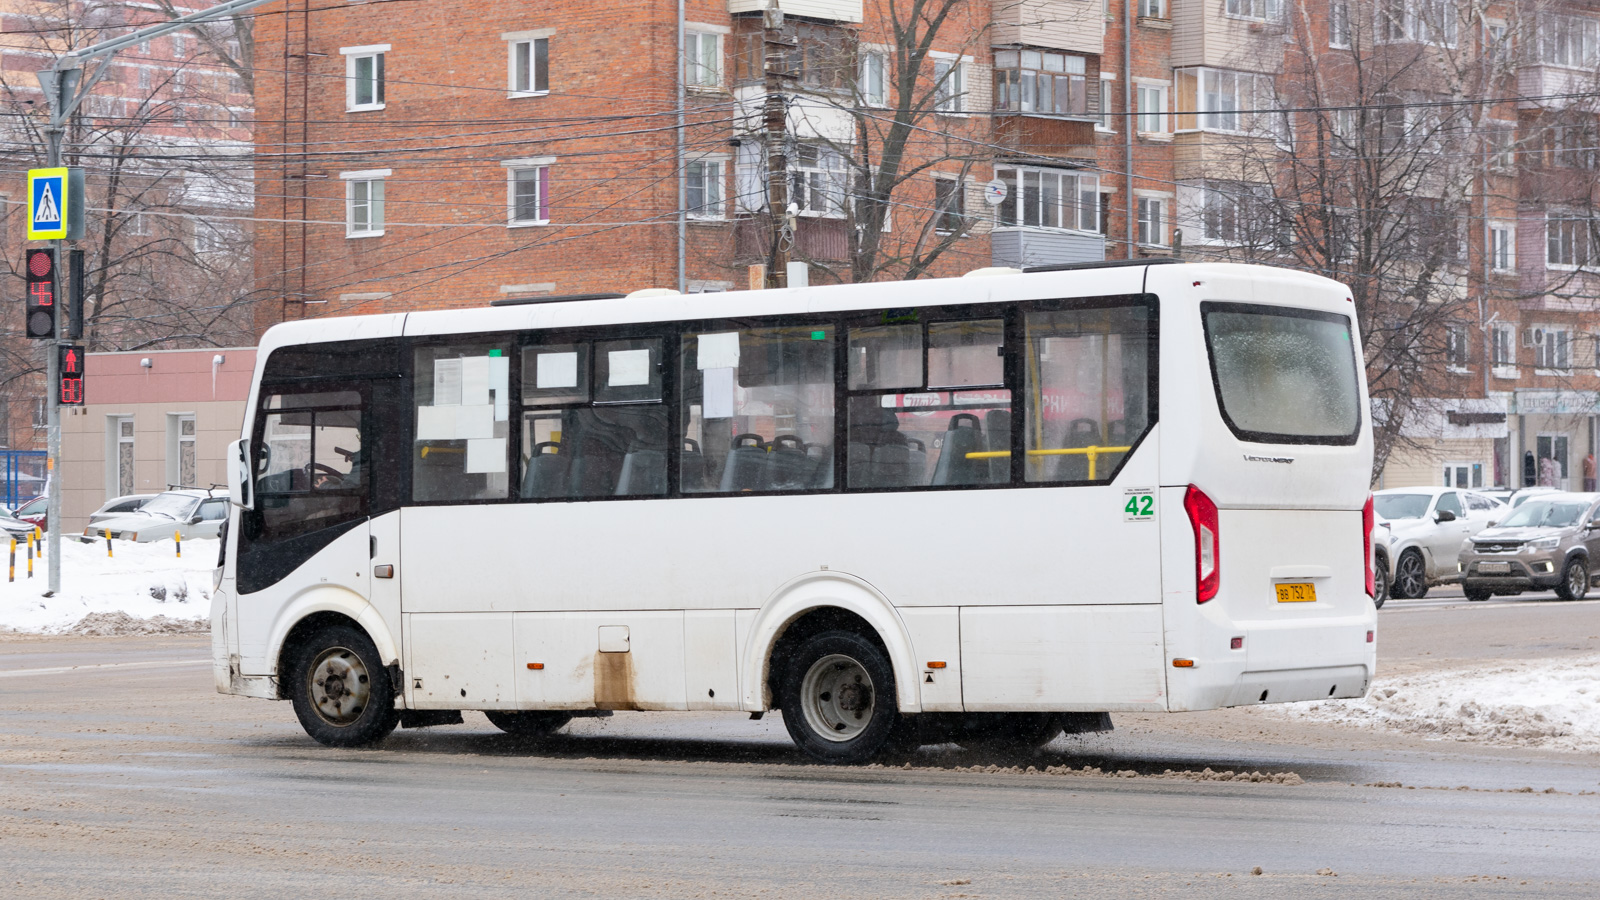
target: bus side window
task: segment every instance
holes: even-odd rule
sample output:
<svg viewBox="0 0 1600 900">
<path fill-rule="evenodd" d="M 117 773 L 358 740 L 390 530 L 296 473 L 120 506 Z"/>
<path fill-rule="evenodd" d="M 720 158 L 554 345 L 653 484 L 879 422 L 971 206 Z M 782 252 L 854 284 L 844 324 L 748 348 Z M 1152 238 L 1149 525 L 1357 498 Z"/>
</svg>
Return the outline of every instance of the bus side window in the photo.
<svg viewBox="0 0 1600 900">
<path fill-rule="evenodd" d="M 666 493 L 669 416 L 662 391 L 662 341 L 658 338 L 623 339 L 530 346 L 523 348 L 522 466 L 520 496 L 525 499 L 579 498 L 662 495 Z"/>
<path fill-rule="evenodd" d="M 356 391 L 310 391 L 275 393 L 263 397 L 259 436 L 256 481 L 257 506 L 266 535 L 282 537 L 348 521 L 367 513 L 366 464 L 362 450 L 362 395 Z"/>
<path fill-rule="evenodd" d="M 685 493 L 743 493 L 831 489 L 834 483 L 834 333 L 830 326 L 792 326 L 687 334 L 683 336 L 681 396 L 682 410 L 681 490 Z"/>
<path fill-rule="evenodd" d="M 1005 484 L 1010 482 L 1011 393 L 1004 384 L 1004 321 L 997 318 L 850 328 L 849 339 L 849 382 L 847 468 L 850 489 Z"/>
<path fill-rule="evenodd" d="M 1149 426 L 1149 364 L 1152 352 L 1147 308 L 1139 306 L 1028 313 L 1026 319 L 1025 481 L 1031 482 L 1108 482 L 1131 448 Z"/>
<path fill-rule="evenodd" d="M 412 461 L 414 501 L 460 501 L 509 498 L 509 357 L 504 347 L 482 344 L 417 347 L 415 352 L 414 385 L 416 431 Z"/>
</svg>

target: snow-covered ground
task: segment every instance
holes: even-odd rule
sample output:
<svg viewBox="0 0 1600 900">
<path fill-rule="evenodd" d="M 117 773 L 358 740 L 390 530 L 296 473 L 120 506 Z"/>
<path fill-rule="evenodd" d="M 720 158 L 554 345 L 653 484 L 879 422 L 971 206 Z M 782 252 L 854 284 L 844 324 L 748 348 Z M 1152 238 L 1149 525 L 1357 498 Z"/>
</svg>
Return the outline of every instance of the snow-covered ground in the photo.
<svg viewBox="0 0 1600 900">
<path fill-rule="evenodd" d="M 115 540 L 113 557 L 107 559 L 105 542 L 86 544 L 71 540 L 62 541 L 61 592 L 52 598 L 42 596 L 47 589 L 45 559 L 34 559 L 34 578 L 26 578 L 26 550 L 19 544 L 15 582 L 6 582 L 6 572 L 0 569 L 0 631 L 51 633 L 65 632 L 95 613 L 86 626 L 92 630 L 97 622 L 101 630 L 127 617 L 143 620 L 159 616 L 179 620 L 205 619 L 209 616 L 213 574 L 218 552 L 217 540 L 184 540 L 180 559 L 171 540 L 139 544 Z M 8 547 L 0 546 L 0 558 L 8 552 Z"/>
<path fill-rule="evenodd" d="M 1502 661 L 1467 669 L 1429 672 L 1376 680 L 1366 699 L 1323 701 L 1258 707 L 1261 714 L 1358 727 L 1376 728 L 1442 739 L 1580 752 L 1600 752 L 1600 657 L 1589 656 L 1535 661 Z"/>
</svg>

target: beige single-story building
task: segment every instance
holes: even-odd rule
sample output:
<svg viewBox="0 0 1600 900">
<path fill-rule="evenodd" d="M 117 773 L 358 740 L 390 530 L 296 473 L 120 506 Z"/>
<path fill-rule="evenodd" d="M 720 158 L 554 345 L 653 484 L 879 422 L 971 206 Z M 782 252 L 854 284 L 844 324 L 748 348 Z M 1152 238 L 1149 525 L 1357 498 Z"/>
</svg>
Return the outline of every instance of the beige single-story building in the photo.
<svg viewBox="0 0 1600 900">
<path fill-rule="evenodd" d="M 227 445 L 240 434 L 256 358 L 255 347 L 200 350 L 89 353 L 85 365 L 85 406 L 62 408 L 62 494 L 64 531 L 85 528 L 89 515 L 109 499 L 128 494 L 159 492 L 175 485 L 204 487 L 225 484 L 223 457 Z"/>
</svg>

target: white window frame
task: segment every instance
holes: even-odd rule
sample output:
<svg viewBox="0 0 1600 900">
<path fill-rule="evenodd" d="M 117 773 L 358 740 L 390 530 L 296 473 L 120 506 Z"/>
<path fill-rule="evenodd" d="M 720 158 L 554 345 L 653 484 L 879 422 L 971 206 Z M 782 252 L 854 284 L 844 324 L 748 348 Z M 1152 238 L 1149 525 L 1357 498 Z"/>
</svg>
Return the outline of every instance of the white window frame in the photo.
<svg viewBox="0 0 1600 900">
<path fill-rule="evenodd" d="M 193 488 L 197 485 L 183 485 L 181 477 L 181 461 L 183 445 L 188 444 L 194 448 L 196 459 L 196 481 L 198 481 L 199 460 L 198 455 L 198 436 L 197 415 L 192 412 L 167 414 L 167 441 L 165 467 L 167 483 Z M 195 426 L 193 434 L 183 435 L 183 422 L 189 422 Z"/>
<path fill-rule="evenodd" d="M 1546 215 L 1546 268 L 1554 270 L 1575 271 L 1593 267 L 1597 260 L 1597 245 L 1594 220 L 1580 214 L 1549 211 Z M 1556 246 L 1552 229 L 1575 229 L 1568 243 L 1572 260 L 1552 261 L 1552 251 Z M 1581 234 L 1583 239 L 1581 251 L 1576 237 Z"/>
<path fill-rule="evenodd" d="M 1114 91 L 1107 89 L 1115 85 L 1117 78 L 1116 74 L 1101 72 L 1099 80 L 1099 103 L 1100 115 L 1095 127 L 1098 132 L 1115 133 L 1119 130 L 1114 126 L 1115 118 L 1112 113 L 1109 98 L 1113 95 Z"/>
<path fill-rule="evenodd" d="M 995 178 L 1007 184 L 1008 200 L 1014 198 L 1011 205 L 1016 211 L 1017 222 L 1008 224 L 1000 219 L 1005 202 L 994 207 L 994 227 L 998 229 L 1037 229 L 1059 232 L 1067 231 L 1079 233 L 1100 234 L 1100 199 L 1101 193 L 1098 174 L 1080 169 L 1060 169 L 1006 165 L 995 167 Z M 1026 194 L 1023 188 L 1030 173 L 1041 178 L 1058 178 L 1056 196 L 1064 200 L 1062 184 L 1069 178 L 1075 180 L 1074 189 L 1076 195 L 1071 203 L 1058 202 L 1054 213 L 1064 224 L 1070 216 L 1077 220 L 1073 225 L 1044 224 L 1044 220 L 1050 217 L 1044 205 L 1045 190 L 1039 191 L 1040 205 L 1037 210 L 1041 224 L 1028 224 L 1026 211 L 1019 208 Z M 1094 194 L 1092 209 L 1087 212 L 1092 219 L 1092 228 L 1083 227 L 1086 214 L 1083 199 L 1086 194 Z"/>
<path fill-rule="evenodd" d="M 1245 135 L 1269 135 L 1282 142 L 1286 141 L 1284 116 L 1278 107 L 1273 75 L 1210 67 L 1193 67 L 1182 70 L 1182 74 L 1191 74 L 1195 81 L 1194 110 L 1174 110 L 1173 116 L 1193 116 L 1194 127 L 1176 129 L 1177 133 L 1206 132 Z M 1231 103 L 1223 101 L 1226 95 L 1225 85 L 1231 83 L 1233 92 Z"/>
<path fill-rule="evenodd" d="M 380 193 L 387 193 L 381 186 L 392 173 L 392 169 L 381 169 L 339 173 L 345 184 L 346 216 L 346 236 L 350 239 L 380 237 L 385 233 L 386 221 L 383 206 L 386 202 L 386 197 L 377 198 L 378 211 L 376 229 L 369 227 L 373 224 L 371 186 L 375 182 L 380 185 Z M 368 185 L 368 197 L 362 201 L 367 207 L 366 229 L 357 230 L 356 211 L 357 200 L 356 196 L 358 183 Z"/>
<path fill-rule="evenodd" d="M 1516 224 L 1510 221 L 1490 221 L 1490 254 L 1491 272 L 1514 272 L 1516 268 Z"/>
<path fill-rule="evenodd" d="M 1468 371 L 1467 367 L 1471 360 L 1471 331 L 1465 323 L 1454 322 L 1446 324 L 1445 357 L 1447 371 L 1458 374 Z"/>
<path fill-rule="evenodd" d="M 966 102 L 971 57 L 934 51 L 929 54 L 933 60 L 935 84 L 934 109 L 938 114 L 959 116 L 967 114 Z M 954 73 L 947 77 L 940 70 Z"/>
<path fill-rule="evenodd" d="M 1545 65 L 1584 70 L 1591 70 L 1600 63 L 1600 19 L 1580 15 L 1546 14 L 1540 16 L 1536 36 L 1536 54 L 1539 61 Z"/>
<path fill-rule="evenodd" d="M 374 111 L 386 108 L 386 60 L 373 62 L 373 78 L 374 96 L 385 98 L 373 102 L 357 103 L 358 90 L 357 73 L 358 61 L 362 59 L 382 60 L 392 48 L 389 44 L 342 47 L 339 52 L 346 59 L 346 108 L 347 112 Z"/>
<path fill-rule="evenodd" d="M 788 158 L 790 185 L 789 195 L 792 203 L 799 192 L 794 182 L 802 179 L 806 181 L 805 204 L 799 208 L 799 215 L 820 218 L 844 218 L 849 195 L 849 166 L 844 154 L 839 149 L 823 144 L 801 145 Z M 817 195 L 816 186 L 820 181 L 827 197 L 834 202 L 826 209 L 817 209 L 812 202 Z M 818 161 L 813 165 L 803 164 L 803 154 L 808 148 L 816 151 Z"/>
<path fill-rule="evenodd" d="M 1282 0 L 1223 0 L 1223 12 L 1225 17 L 1260 22 L 1276 22 L 1282 18 Z"/>
<path fill-rule="evenodd" d="M 500 164 L 506 169 L 507 187 L 507 228 L 544 226 L 550 223 L 549 171 L 556 161 L 554 156 L 505 160 Z M 536 171 L 535 179 L 539 193 L 535 201 L 535 210 L 542 215 L 534 219 L 519 219 L 517 215 L 518 207 L 517 198 L 518 172 Z"/>
<path fill-rule="evenodd" d="M 1138 18 L 1167 19 L 1169 14 L 1168 0 L 1138 0 L 1137 7 L 1137 14 Z"/>
<path fill-rule="evenodd" d="M 554 29 L 535 30 L 503 33 L 500 38 L 507 43 L 507 99 L 544 96 L 549 94 L 549 61 L 550 39 L 555 33 Z M 528 46 L 528 84 L 525 88 L 519 84 L 518 59 L 519 47 Z M 538 83 L 538 52 L 540 42 L 544 45 L 546 83 L 541 87 Z"/>
<path fill-rule="evenodd" d="M 888 106 L 889 92 L 889 54 L 886 48 L 875 45 L 863 45 L 860 52 L 860 69 L 858 73 L 858 93 L 863 106 L 875 108 L 883 108 Z M 873 68 L 876 68 L 876 86 L 874 82 Z"/>
<path fill-rule="evenodd" d="M 1543 340 L 1535 345 L 1535 370 L 1541 374 L 1560 374 L 1572 369 L 1572 331 L 1566 326 L 1535 324 L 1532 329 L 1542 332 Z"/>
<path fill-rule="evenodd" d="M 1374 43 L 1415 42 L 1450 48 L 1457 47 L 1460 37 L 1461 23 L 1457 14 L 1457 0 L 1377 0 L 1373 10 L 1376 21 Z M 1447 33 L 1441 36 L 1436 30 L 1436 26 L 1443 28 Z"/>
<path fill-rule="evenodd" d="M 1515 367 L 1517 363 L 1517 352 L 1518 344 L 1516 324 L 1502 322 L 1491 325 L 1491 364 L 1497 377 L 1515 377 Z"/>
<path fill-rule="evenodd" d="M 682 62 L 684 85 L 691 90 L 719 90 L 724 86 L 726 76 L 725 37 L 731 30 L 724 26 L 696 23 L 685 23 L 685 56 Z M 710 50 L 713 67 L 705 66 L 706 44 L 711 44 Z"/>
<path fill-rule="evenodd" d="M 727 183 L 729 158 L 727 154 L 703 154 L 686 159 L 684 174 L 686 215 L 690 220 L 709 221 L 726 221 L 728 208 Z M 714 189 L 715 199 L 709 198 L 697 208 L 693 201 L 689 186 L 692 170 L 698 166 L 703 184 Z M 705 174 L 708 167 L 714 172 L 710 175 Z"/>
<path fill-rule="evenodd" d="M 1137 115 L 1135 119 L 1138 134 L 1142 136 L 1168 136 L 1172 135 L 1170 112 L 1170 82 L 1148 79 L 1134 78 Z M 1155 99 L 1155 110 L 1146 110 L 1146 99 L 1152 95 Z M 1161 126 L 1155 129 L 1145 127 L 1152 123 Z"/>
<path fill-rule="evenodd" d="M 1330 0 L 1328 7 L 1328 47 L 1336 49 L 1350 49 L 1352 41 L 1352 23 L 1350 13 L 1350 0 Z"/>
<path fill-rule="evenodd" d="M 1164 248 L 1170 246 L 1168 236 L 1172 219 L 1173 194 L 1161 192 L 1135 191 L 1136 215 L 1136 237 L 1138 245 Z M 1152 204 L 1156 214 L 1153 222 L 1147 217 Z M 1154 228 L 1154 240 L 1150 240 L 1152 224 Z"/>
<path fill-rule="evenodd" d="M 958 233 L 971 234 L 972 221 L 967 209 L 967 182 L 960 177 L 954 175 L 934 174 L 934 201 L 931 205 L 934 218 L 934 232 L 943 235 Z M 950 195 L 956 199 L 957 209 L 947 210 L 940 204 L 938 196 L 939 184 L 953 185 L 954 193 Z M 953 215 L 960 220 L 962 226 L 956 229 L 941 228 L 944 218 L 948 215 Z"/>
</svg>

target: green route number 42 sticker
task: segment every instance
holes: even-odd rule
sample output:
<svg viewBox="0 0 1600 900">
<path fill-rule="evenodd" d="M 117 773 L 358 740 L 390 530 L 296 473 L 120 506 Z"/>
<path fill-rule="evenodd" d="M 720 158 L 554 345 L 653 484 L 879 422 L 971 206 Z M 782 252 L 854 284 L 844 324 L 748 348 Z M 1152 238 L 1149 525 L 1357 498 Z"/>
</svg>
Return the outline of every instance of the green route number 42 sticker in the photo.
<svg viewBox="0 0 1600 900">
<path fill-rule="evenodd" d="M 1138 521 L 1153 521 L 1155 508 L 1154 488 L 1127 488 L 1124 493 L 1124 520 L 1129 522 Z"/>
</svg>

